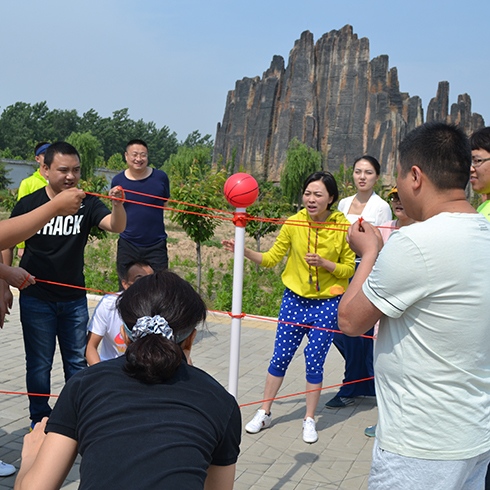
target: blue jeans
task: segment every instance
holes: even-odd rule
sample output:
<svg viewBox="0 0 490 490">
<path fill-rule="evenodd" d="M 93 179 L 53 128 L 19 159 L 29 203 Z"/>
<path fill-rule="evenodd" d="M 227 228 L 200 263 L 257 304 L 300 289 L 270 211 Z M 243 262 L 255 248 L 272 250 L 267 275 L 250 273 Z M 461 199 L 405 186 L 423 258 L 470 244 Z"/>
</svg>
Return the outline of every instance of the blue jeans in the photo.
<svg viewBox="0 0 490 490">
<path fill-rule="evenodd" d="M 65 381 L 78 371 L 86 367 L 85 353 L 88 317 L 87 301 L 85 297 L 78 300 L 67 302 L 53 302 L 45 301 L 20 293 L 20 312 L 26 357 L 26 385 L 29 393 L 50 394 L 50 378 L 57 337 L 62 357 Z M 51 411 L 48 401 L 49 397 L 41 396 L 29 396 L 30 419 L 35 423 L 39 422 L 43 417 L 50 415 Z"/>
</svg>

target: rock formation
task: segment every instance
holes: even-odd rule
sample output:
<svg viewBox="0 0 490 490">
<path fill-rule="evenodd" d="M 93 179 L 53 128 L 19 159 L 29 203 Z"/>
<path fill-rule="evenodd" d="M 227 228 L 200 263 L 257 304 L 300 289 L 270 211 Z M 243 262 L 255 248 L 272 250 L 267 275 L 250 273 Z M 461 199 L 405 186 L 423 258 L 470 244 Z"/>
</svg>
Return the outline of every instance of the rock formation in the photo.
<svg viewBox="0 0 490 490">
<path fill-rule="evenodd" d="M 261 77 L 245 78 L 236 82 L 235 90 L 229 91 L 222 124 L 218 123 L 213 159 L 217 162 L 221 157 L 226 161 L 234 160 L 235 171 L 242 165 L 244 170 L 262 179 L 279 180 L 289 143 L 295 137 L 322 153 L 324 168 L 335 172 L 342 163 L 350 166 L 359 155 L 370 154 L 379 159 L 383 174 L 392 176 L 396 165 L 396 146 L 406 133 L 424 122 L 422 102 L 418 96 L 410 97 L 408 93 L 400 92 L 396 68 L 389 68 L 388 56 L 384 54 L 369 61 L 369 42 L 367 38 L 358 39 L 351 26 L 346 24 L 340 31 L 334 30 L 324 35 L 314 44 L 313 35 L 308 31 L 303 32 L 291 51 L 286 69 L 282 57 L 274 56 L 269 69 Z M 435 98 L 431 100 L 427 110 L 427 121 L 444 121 L 459 123 L 467 133 L 484 126 L 483 118 L 479 114 L 471 113 L 471 98 L 466 94 L 458 96 L 458 103 L 452 105 L 449 115 L 449 82 L 441 82 Z"/>
</svg>

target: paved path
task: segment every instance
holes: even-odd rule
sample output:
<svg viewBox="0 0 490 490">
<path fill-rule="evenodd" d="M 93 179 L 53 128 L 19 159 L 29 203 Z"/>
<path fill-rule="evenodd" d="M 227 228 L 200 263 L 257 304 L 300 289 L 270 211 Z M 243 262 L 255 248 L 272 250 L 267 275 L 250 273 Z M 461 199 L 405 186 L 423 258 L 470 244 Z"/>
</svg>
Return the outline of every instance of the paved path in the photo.
<svg viewBox="0 0 490 490">
<path fill-rule="evenodd" d="M 329 410 L 323 406 L 336 392 L 336 388 L 323 390 L 316 416 L 319 441 L 311 446 L 302 442 L 302 421 L 305 410 L 305 396 L 296 396 L 276 401 L 272 407 L 273 421 L 272 427 L 253 436 L 243 432 L 240 457 L 237 466 L 235 490 L 288 490 L 333 489 L 352 490 L 367 489 L 367 485 L 373 440 L 364 436 L 364 427 L 376 423 L 377 413 L 374 398 L 357 398 L 355 404 L 343 409 Z M 242 324 L 241 358 L 238 403 L 244 404 L 262 400 L 266 372 L 273 345 L 275 323 L 243 319 Z M 207 327 L 199 333 L 192 354 L 194 364 L 208 372 L 226 386 L 228 378 L 230 320 L 228 316 L 209 315 Z M 0 333 L 0 391 L 26 392 L 24 354 L 17 298 L 14 298 L 14 307 L 8 322 Z M 22 439 L 29 427 L 27 396 L 0 393 L 0 459 L 19 468 Z M 290 365 L 279 396 L 305 391 L 303 355 L 301 347 Z M 341 383 L 344 362 L 333 345 L 326 359 L 324 387 Z M 63 386 L 61 359 L 57 351 L 52 376 L 53 394 L 58 394 Z M 79 457 L 63 488 L 71 490 L 78 488 Z M 242 407 L 244 425 L 251 419 L 260 405 Z M 13 488 L 15 476 L 0 478 L 0 490 Z M 96 303 L 90 302 L 92 309 Z"/>
</svg>

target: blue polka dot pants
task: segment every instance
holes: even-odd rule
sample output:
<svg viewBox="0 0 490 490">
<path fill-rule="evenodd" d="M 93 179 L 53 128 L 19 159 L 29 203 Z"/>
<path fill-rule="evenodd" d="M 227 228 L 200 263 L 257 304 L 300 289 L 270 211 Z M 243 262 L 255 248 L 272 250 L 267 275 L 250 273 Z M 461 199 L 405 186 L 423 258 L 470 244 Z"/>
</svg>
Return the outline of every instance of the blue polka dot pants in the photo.
<svg viewBox="0 0 490 490">
<path fill-rule="evenodd" d="M 308 343 L 304 351 L 306 367 L 306 379 L 309 383 L 316 384 L 321 383 L 323 379 L 323 367 L 327 353 L 332 342 L 333 332 L 314 328 L 302 327 L 278 322 L 273 356 L 271 360 L 268 372 L 277 377 L 283 377 L 290 363 L 304 336 L 308 336 Z M 337 318 L 338 306 L 341 296 L 325 299 L 310 299 L 298 295 L 286 288 L 283 297 L 278 319 L 283 321 L 335 330 L 337 327 Z"/>
</svg>

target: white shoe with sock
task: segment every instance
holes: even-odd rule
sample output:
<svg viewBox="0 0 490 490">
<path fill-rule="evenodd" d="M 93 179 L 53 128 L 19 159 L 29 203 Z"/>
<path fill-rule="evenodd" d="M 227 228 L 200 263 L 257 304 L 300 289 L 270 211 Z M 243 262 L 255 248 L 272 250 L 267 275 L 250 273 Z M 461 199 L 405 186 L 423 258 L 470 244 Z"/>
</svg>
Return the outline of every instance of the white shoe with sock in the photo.
<svg viewBox="0 0 490 490">
<path fill-rule="evenodd" d="M 267 415 L 263 409 L 259 409 L 252 420 L 245 426 L 246 431 L 253 434 L 257 433 L 261 430 L 270 427 L 272 420 L 271 413 Z"/>
</svg>

